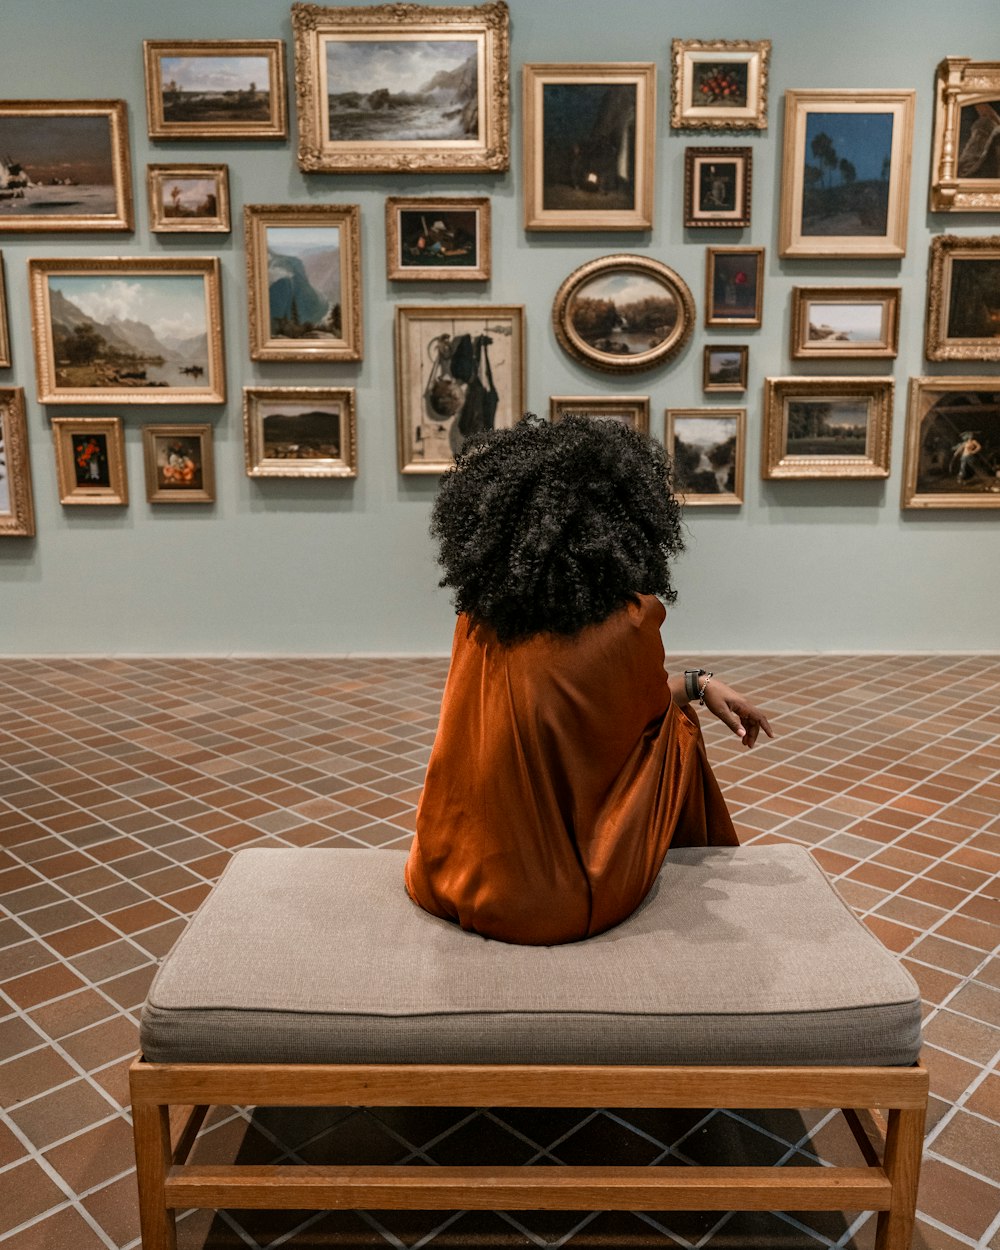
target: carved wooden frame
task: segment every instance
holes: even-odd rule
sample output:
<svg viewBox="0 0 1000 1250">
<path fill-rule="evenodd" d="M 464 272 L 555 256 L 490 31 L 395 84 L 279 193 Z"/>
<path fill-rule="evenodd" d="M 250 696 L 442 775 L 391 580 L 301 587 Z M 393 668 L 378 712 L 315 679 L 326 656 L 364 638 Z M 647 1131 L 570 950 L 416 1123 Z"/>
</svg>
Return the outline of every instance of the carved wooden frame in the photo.
<svg viewBox="0 0 1000 1250">
<path fill-rule="evenodd" d="M 1000 173 L 993 177 L 980 177 L 958 174 L 958 168 L 962 154 L 958 151 L 962 108 L 996 105 L 1000 98 L 1000 62 L 976 62 L 967 57 L 948 56 L 939 63 L 935 79 L 935 115 L 929 202 L 930 210 L 936 212 L 1000 212 Z M 999 132 L 995 130 L 987 145 L 987 150 L 1000 144 Z M 998 109 L 990 108 L 995 115 Z"/>
<path fill-rule="evenodd" d="M 24 392 L 22 387 L 1 387 L 0 392 L 0 448 L 7 485 L 7 507 L 0 511 L 0 537 L 32 537 L 35 532 L 35 525 L 25 411 Z"/>
<path fill-rule="evenodd" d="M 928 300 L 925 330 L 925 355 L 928 360 L 1000 361 L 1000 334 L 977 336 L 959 336 L 948 333 L 953 294 L 954 262 L 982 260 L 994 262 L 1000 270 L 1000 235 L 980 236 L 939 235 L 932 238 L 928 274 Z M 993 316 L 1000 316 L 1000 308 L 990 308 Z"/>
<path fill-rule="evenodd" d="M 765 479 L 835 479 L 888 478 L 890 470 L 891 429 L 894 387 L 893 377 L 769 377 L 765 378 L 761 476 Z M 864 454 L 788 454 L 788 403 L 799 398 L 819 402 L 829 399 L 867 399 L 866 446 Z"/>
</svg>

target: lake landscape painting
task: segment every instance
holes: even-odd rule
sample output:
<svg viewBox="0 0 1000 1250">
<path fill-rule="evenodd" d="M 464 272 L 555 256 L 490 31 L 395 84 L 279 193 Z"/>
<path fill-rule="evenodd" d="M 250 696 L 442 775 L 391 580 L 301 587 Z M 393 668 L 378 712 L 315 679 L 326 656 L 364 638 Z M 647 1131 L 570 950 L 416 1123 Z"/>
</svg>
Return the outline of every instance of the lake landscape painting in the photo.
<svg viewBox="0 0 1000 1250">
<path fill-rule="evenodd" d="M 244 424 L 247 473 L 253 477 L 354 477 L 357 471 L 354 390 L 349 388 L 278 387 L 274 388 L 246 388 L 244 394 Z"/>
<path fill-rule="evenodd" d="M 144 42 L 147 112 L 150 137 L 158 139 L 203 138 L 257 138 L 282 137 L 286 132 L 284 69 L 284 46 L 281 40 L 199 40 L 177 41 L 148 40 Z"/>
</svg>

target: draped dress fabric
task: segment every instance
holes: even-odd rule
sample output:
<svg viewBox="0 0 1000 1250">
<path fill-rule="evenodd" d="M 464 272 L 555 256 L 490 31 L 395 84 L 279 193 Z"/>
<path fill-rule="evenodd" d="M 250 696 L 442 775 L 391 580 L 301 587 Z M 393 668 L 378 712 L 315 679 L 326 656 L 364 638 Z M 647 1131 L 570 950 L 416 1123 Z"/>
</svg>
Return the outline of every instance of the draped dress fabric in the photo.
<svg viewBox="0 0 1000 1250">
<path fill-rule="evenodd" d="M 670 846 L 737 845 L 738 839 L 708 758 L 696 715 L 672 704 L 659 629 L 666 612 L 657 598 L 645 596 L 572 636 L 545 633 L 503 644 L 491 628 L 459 616 L 437 733 L 417 814 L 416 837 L 406 868 L 406 887 L 412 899 L 428 912 L 488 937 L 515 943 L 544 945 L 574 941 L 602 932 L 626 918 L 646 896 Z"/>
</svg>

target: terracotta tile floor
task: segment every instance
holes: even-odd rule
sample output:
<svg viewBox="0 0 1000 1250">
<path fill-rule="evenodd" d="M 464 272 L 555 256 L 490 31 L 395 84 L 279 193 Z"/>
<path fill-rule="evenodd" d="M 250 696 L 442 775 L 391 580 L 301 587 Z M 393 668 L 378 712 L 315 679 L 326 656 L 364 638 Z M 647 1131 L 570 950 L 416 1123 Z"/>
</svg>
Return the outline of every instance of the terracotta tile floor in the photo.
<svg viewBox="0 0 1000 1250">
<path fill-rule="evenodd" d="M 407 846 L 446 666 L 442 660 L 102 660 L 7 661 L 0 679 L 0 1241 L 17 1250 L 82 1250 L 138 1244 L 125 1070 L 135 1048 L 137 1014 L 155 967 L 236 848 L 243 846 Z M 709 746 L 744 840 L 795 840 L 809 846 L 849 903 L 918 978 L 926 1003 L 926 1056 L 933 1093 L 915 1248 L 1000 1247 L 1000 718 L 1000 659 L 993 657 L 715 657 L 701 660 L 768 704 L 781 738 L 747 754 L 715 723 L 706 727 Z M 488 1110 L 361 1110 L 214 1113 L 196 1149 L 200 1158 L 446 1162 L 452 1160 L 674 1163 L 719 1157 L 791 1167 L 814 1155 L 834 1163 L 855 1161 L 853 1142 L 839 1114 Z M 180 1247 L 376 1246 L 411 1247 L 569 1246 L 843 1247 L 870 1250 L 875 1220 L 858 1214 L 199 1212 L 180 1219 Z"/>
</svg>

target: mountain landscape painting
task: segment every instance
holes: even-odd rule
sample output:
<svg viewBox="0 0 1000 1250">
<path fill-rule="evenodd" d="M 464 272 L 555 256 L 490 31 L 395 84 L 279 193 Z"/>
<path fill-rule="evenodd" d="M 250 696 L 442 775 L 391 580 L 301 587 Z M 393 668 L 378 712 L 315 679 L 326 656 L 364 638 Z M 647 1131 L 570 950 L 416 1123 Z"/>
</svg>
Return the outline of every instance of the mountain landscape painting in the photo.
<svg viewBox="0 0 1000 1250">
<path fill-rule="evenodd" d="M 267 226 L 266 235 L 270 340 L 334 340 L 343 338 L 341 294 L 341 238 L 339 225 L 322 226 Z"/>
<path fill-rule="evenodd" d="M 327 96 L 327 136 L 329 142 L 411 142 L 474 141 L 479 140 L 479 43 L 474 39 L 391 39 L 329 38 L 325 45 Z"/>
</svg>

